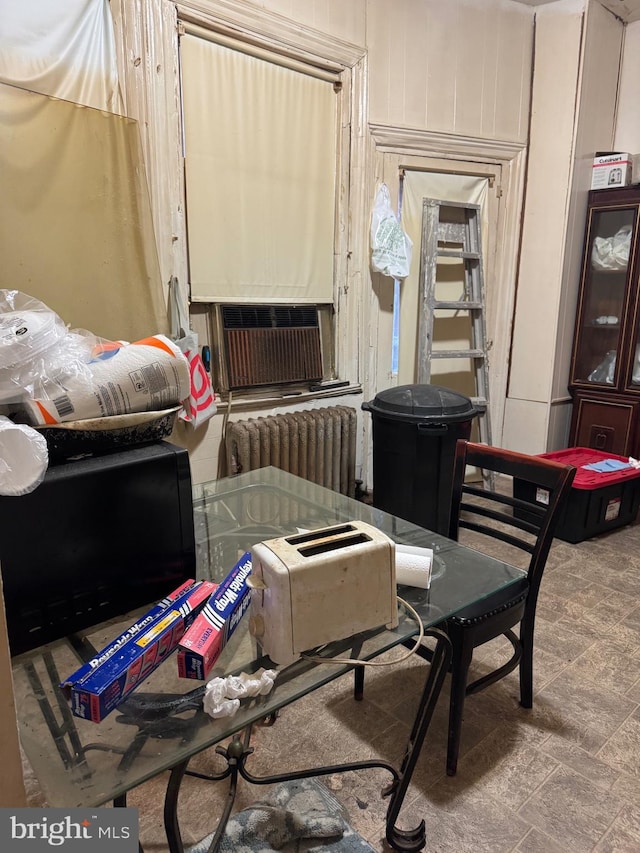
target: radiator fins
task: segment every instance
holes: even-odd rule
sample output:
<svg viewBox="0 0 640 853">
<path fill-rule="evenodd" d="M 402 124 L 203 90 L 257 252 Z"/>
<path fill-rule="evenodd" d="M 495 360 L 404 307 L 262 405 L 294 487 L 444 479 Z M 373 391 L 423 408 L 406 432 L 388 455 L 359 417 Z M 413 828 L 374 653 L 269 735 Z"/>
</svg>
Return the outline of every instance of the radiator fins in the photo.
<svg viewBox="0 0 640 853">
<path fill-rule="evenodd" d="M 357 415 L 355 408 L 335 406 L 232 422 L 227 425 L 226 439 L 227 473 L 232 475 L 269 466 L 278 468 L 351 497 L 355 496 L 355 466 Z"/>
</svg>

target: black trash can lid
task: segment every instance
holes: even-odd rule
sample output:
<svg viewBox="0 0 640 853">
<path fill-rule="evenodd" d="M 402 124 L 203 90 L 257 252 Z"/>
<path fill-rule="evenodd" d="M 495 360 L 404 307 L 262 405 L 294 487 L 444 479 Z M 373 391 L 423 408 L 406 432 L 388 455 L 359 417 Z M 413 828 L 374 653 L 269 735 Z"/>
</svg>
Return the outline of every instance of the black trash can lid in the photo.
<svg viewBox="0 0 640 853">
<path fill-rule="evenodd" d="M 475 407 L 471 399 L 457 392 L 440 386 L 427 384 L 413 384 L 393 387 L 378 393 L 372 402 L 362 402 L 362 409 L 376 415 L 392 420 L 399 420 L 416 423 L 422 422 L 441 423 L 449 423 L 469 420 L 479 414 L 480 410 Z"/>
</svg>

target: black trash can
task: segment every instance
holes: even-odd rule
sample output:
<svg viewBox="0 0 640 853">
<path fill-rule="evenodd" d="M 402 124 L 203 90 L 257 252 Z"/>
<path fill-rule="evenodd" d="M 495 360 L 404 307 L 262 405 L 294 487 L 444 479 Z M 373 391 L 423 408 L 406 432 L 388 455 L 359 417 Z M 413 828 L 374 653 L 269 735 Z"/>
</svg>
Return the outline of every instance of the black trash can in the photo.
<svg viewBox="0 0 640 853">
<path fill-rule="evenodd" d="M 469 398 L 449 389 L 435 385 L 419 384 L 394 387 L 381 392 L 371 401 L 362 403 L 362 409 L 372 413 L 373 443 L 373 506 L 444 535 L 448 535 L 450 493 L 452 481 L 455 447 L 457 439 L 469 439 L 473 420 L 480 412 Z"/>
</svg>

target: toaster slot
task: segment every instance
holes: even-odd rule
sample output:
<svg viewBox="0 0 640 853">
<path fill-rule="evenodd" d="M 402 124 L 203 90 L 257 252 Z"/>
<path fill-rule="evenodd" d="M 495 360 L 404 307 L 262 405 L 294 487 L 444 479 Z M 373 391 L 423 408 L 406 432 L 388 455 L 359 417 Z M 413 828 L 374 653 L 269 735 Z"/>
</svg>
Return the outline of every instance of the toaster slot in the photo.
<svg viewBox="0 0 640 853">
<path fill-rule="evenodd" d="M 304 557 L 310 557 L 344 548 L 348 546 L 362 544 L 372 541 L 370 537 L 362 533 L 357 533 L 354 535 L 332 541 L 324 541 L 317 544 L 304 547 L 298 549 L 298 553 Z"/>
<path fill-rule="evenodd" d="M 317 530 L 284 538 L 287 543 L 292 545 L 296 545 L 326 537 L 336 535 L 352 532 L 356 529 L 352 524 L 345 524 L 343 525 Z"/>
</svg>

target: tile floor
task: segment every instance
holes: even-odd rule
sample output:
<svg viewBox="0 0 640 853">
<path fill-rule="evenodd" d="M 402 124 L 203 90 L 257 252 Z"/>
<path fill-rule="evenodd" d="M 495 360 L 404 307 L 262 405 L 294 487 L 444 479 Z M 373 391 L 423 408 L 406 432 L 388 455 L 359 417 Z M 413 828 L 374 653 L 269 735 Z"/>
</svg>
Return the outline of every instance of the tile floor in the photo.
<svg viewBox="0 0 640 853">
<path fill-rule="evenodd" d="M 409 829 L 425 819 L 428 833 L 426 850 L 441 853 L 588 853 L 640 852 L 640 525 L 634 525 L 573 545 L 555 539 L 541 589 L 536 636 L 534 709 L 519 708 L 517 672 L 467 701 L 458 775 L 449 779 L 444 772 L 448 679 L 401 815 L 401 825 Z M 344 677 L 283 711 L 273 727 L 255 729 L 252 741 L 256 749 L 247 766 L 257 774 L 377 756 L 396 761 L 403 748 L 421 684 L 425 663 L 413 657 L 404 664 L 367 671 L 364 702 L 353 701 L 351 677 Z M 378 770 L 325 777 L 325 783 L 347 807 L 352 825 L 380 852 L 389 850 L 384 841 L 385 802 L 379 797 L 389 775 Z M 181 795 L 180 813 L 186 845 L 212 831 L 224 786 L 187 778 Z M 141 840 L 147 853 L 164 853 L 166 846 L 162 830 L 162 779 L 139 788 L 130 798 L 130 804 L 141 806 Z M 240 781 L 239 808 L 261 798 L 264 791 Z M 222 768 L 221 759 L 210 752 L 198 758 L 199 768 Z M 484 647 L 475 668 L 501 652 Z"/>
<path fill-rule="evenodd" d="M 427 826 L 427 851 L 441 853 L 640 853 L 640 525 L 634 525 L 573 545 L 555 539 L 540 593 L 536 635 L 534 708 L 528 711 L 519 707 L 517 672 L 467 700 L 458 775 L 449 779 L 444 772 L 448 678 L 400 817 L 400 825 L 409 829 L 424 819 Z M 425 663 L 415 657 L 400 665 L 368 670 L 363 702 L 352 700 L 352 677 L 346 676 L 283 711 L 273 727 L 255 728 L 251 743 L 256 747 L 247 767 L 257 775 L 377 756 L 397 762 L 402 752 L 423 678 Z M 352 825 L 380 853 L 390 850 L 384 842 L 385 801 L 379 796 L 390 775 L 377 770 L 324 777 L 324 782 L 347 807 Z M 189 778 L 184 782 L 180 800 L 180 816 L 185 847 L 212 832 L 227 786 Z M 147 853 L 167 853 L 162 817 L 165 776 L 132 791 L 128 804 L 140 807 L 141 841 Z M 236 805 L 239 809 L 263 797 L 265 790 L 241 781 Z M 224 761 L 211 750 L 194 759 L 192 766 L 202 770 L 222 769 Z M 484 647 L 474 663 L 477 670 L 500 656 L 499 648 Z M 40 804 L 37 784 L 30 784 L 31 803 Z"/>
</svg>

